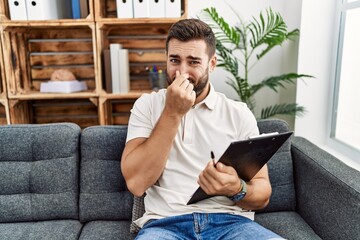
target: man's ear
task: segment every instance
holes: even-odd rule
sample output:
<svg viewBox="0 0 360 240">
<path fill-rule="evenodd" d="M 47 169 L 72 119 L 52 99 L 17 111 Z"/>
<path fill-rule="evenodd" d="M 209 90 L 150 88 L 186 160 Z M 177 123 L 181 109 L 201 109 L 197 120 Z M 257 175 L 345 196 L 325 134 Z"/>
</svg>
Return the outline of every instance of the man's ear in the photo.
<svg viewBox="0 0 360 240">
<path fill-rule="evenodd" d="M 217 57 L 215 53 L 210 60 L 209 66 L 210 70 L 211 73 L 215 68 L 217 64 Z"/>
</svg>

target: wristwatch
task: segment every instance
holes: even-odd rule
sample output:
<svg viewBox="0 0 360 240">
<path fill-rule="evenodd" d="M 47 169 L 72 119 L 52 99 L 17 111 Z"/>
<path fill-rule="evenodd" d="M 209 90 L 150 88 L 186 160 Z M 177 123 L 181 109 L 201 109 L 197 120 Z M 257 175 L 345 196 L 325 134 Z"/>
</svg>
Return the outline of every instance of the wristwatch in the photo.
<svg viewBox="0 0 360 240">
<path fill-rule="evenodd" d="M 240 179 L 242 187 L 241 191 L 238 193 L 228 198 L 231 200 L 235 202 L 237 202 L 241 200 L 246 196 L 247 190 L 247 185 L 245 181 L 241 179 Z"/>
</svg>

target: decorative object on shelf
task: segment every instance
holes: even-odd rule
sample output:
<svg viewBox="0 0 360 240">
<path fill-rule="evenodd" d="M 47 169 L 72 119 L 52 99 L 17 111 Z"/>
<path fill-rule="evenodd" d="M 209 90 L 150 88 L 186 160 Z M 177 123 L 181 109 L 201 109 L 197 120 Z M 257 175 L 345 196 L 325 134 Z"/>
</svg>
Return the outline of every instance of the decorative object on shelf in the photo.
<svg viewBox="0 0 360 240">
<path fill-rule="evenodd" d="M 249 74 L 253 67 L 257 63 L 271 50 L 276 46 L 280 46 L 286 41 L 291 40 L 299 35 L 298 28 L 288 32 L 286 24 L 280 14 L 273 12 L 271 8 L 266 11 L 266 16 L 261 12 L 258 19 L 254 17 L 251 22 L 243 22 L 237 14 L 239 23 L 234 26 L 230 26 L 218 13 L 215 8 L 207 8 L 202 11 L 200 17 L 211 26 L 215 33 L 217 39 L 216 43 L 216 47 L 218 58 L 218 66 L 231 73 L 232 77 L 227 83 L 236 91 L 241 101 L 245 102 L 254 113 L 255 106 L 254 96 L 262 87 L 267 87 L 276 92 L 279 87 L 286 88 L 285 83 L 289 83 L 294 84 L 296 79 L 301 78 L 313 78 L 309 75 L 294 73 L 287 73 L 276 76 L 268 77 L 259 83 L 255 84 L 250 83 Z M 283 115 L 298 116 L 302 115 L 305 111 L 304 107 L 300 106 L 295 103 L 281 103 L 262 108 L 259 118 L 263 119 L 272 117 L 276 115 Z"/>
<path fill-rule="evenodd" d="M 40 88 L 40 92 L 55 93 L 66 93 L 77 92 L 87 90 L 87 86 L 85 82 L 83 82 L 76 80 L 75 76 L 71 71 L 63 69 L 58 69 L 60 70 L 56 70 L 51 74 L 51 78 L 49 82 L 41 83 Z"/>
<path fill-rule="evenodd" d="M 148 76 L 151 88 L 153 91 L 157 91 L 160 89 L 165 88 L 167 87 L 166 74 L 162 69 L 158 69 L 158 68 L 155 64 L 154 66 L 148 69 Z"/>
<path fill-rule="evenodd" d="M 60 69 L 56 70 L 51 74 L 50 81 L 67 81 L 76 80 L 76 78 L 74 74 L 70 71 L 65 69 Z"/>
</svg>

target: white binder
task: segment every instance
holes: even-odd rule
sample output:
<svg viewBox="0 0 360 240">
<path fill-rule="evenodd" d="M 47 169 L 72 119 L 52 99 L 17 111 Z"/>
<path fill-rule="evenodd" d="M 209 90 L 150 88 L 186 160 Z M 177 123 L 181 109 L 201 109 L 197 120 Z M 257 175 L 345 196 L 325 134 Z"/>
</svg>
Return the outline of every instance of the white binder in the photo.
<svg viewBox="0 0 360 240">
<path fill-rule="evenodd" d="M 134 10 L 134 17 L 137 18 L 148 18 L 149 16 L 149 0 L 133 0 L 134 2 L 134 6 L 133 4 Z"/>
<path fill-rule="evenodd" d="M 9 0 L 8 3 L 9 4 L 10 18 L 12 20 L 25 20 L 29 19 L 27 17 L 26 3 L 25 0 Z"/>
<path fill-rule="evenodd" d="M 164 18 L 165 16 L 165 0 L 149 0 L 149 14 L 151 18 Z"/>
<path fill-rule="evenodd" d="M 129 91 L 130 85 L 129 60 L 128 53 L 128 49 L 119 49 L 118 53 L 119 61 L 119 66 L 120 86 L 120 92 L 121 94 L 128 93 Z"/>
<path fill-rule="evenodd" d="M 58 19 L 71 18 L 71 12 L 70 1 L 68 0 L 26 0 L 26 4 L 28 20 L 45 20 Z"/>
<path fill-rule="evenodd" d="M 177 18 L 181 17 L 181 0 L 165 0 L 165 17 L 168 18 Z"/>
<path fill-rule="evenodd" d="M 134 10 L 133 5 L 133 0 L 116 0 L 117 12 L 117 17 L 120 18 L 132 18 L 134 17 L 133 10 Z"/>
<path fill-rule="evenodd" d="M 110 54 L 111 66 L 112 86 L 112 93 L 120 93 L 120 70 L 119 55 L 119 51 L 121 48 L 121 44 L 113 43 L 111 44 L 110 45 Z"/>
</svg>

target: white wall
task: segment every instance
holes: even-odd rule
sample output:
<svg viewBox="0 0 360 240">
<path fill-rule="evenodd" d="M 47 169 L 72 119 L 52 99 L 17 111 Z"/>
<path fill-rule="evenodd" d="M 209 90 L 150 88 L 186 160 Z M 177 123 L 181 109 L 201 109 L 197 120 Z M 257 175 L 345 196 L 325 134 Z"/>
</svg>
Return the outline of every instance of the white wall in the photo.
<svg viewBox="0 0 360 240">
<path fill-rule="evenodd" d="M 189 12 L 188 17 L 196 17 L 202 9 L 209 7 L 215 7 L 221 16 L 228 22 L 232 24 L 236 23 L 236 16 L 234 11 L 244 20 L 249 20 L 253 16 L 258 18 L 260 11 L 265 11 L 269 6 L 275 11 L 280 13 L 283 17 L 288 26 L 289 30 L 300 28 L 301 0 L 288 1 L 268 0 L 249 1 L 247 0 L 211 0 L 205 1 L 193 0 L 189 0 L 188 5 Z M 290 72 L 296 72 L 297 66 L 297 61 L 298 41 L 294 41 L 274 49 L 257 65 L 251 73 L 250 78 L 252 83 L 256 83 L 270 76 Z M 261 90 L 256 96 L 257 110 L 255 114 L 259 116 L 261 107 L 282 102 L 295 102 L 295 86 L 290 85 L 286 90 L 280 89 L 278 94 L 270 90 Z M 218 68 L 209 78 L 217 90 L 226 94 L 229 98 L 238 99 L 237 95 L 231 87 L 225 83 L 226 77 L 230 75 L 223 70 Z M 294 118 L 285 117 L 284 119 L 290 123 L 290 127 L 293 128 Z"/>
<path fill-rule="evenodd" d="M 328 127 L 327 123 L 329 118 L 331 101 L 330 96 L 330 89 L 333 63 L 332 60 L 334 52 L 334 26 L 336 1 L 320 0 L 315 1 L 307 0 L 303 0 L 302 12 L 303 12 L 301 27 L 301 35 L 299 47 L 298 70 L 302 72 L 306 72 L 316 77 L 316 79 L 304 83 L 300 81 L 297 84 L 297 102 L 307 108 L 309 113 L 295 121 L 295 131 L 296 135 L 303 136 L 313 141 L 318 144 L 324 144 L 325 139 L 328 134 Z M 316 18 L 316 24 L 313 23 Z"/>
<path fill-rule="evenodd" d="M 319 0 L 315 1 L 311 0 L 303 0 L 302 9 L 301 34 L 299 46 L 298 68 L 299 72 L 305 72 L 317 77 L 311 81 L 304 82 L 298 81 L 297 86 L 297 93 L 296 102 L 308 108 L 308 113 L 303 117 L 295 120 L 295 135 L 304 137 L 335 156 L 352 167 L 360 171 L 360 162 L 359 153 L 339 143 L 330 137 L 331 114 L 333 103 L 333 99 L 335 68 L 336 42 L 338 24 L 336 20 L 339 17 L 336 8 L 337 0 Z"/>
</svg>

